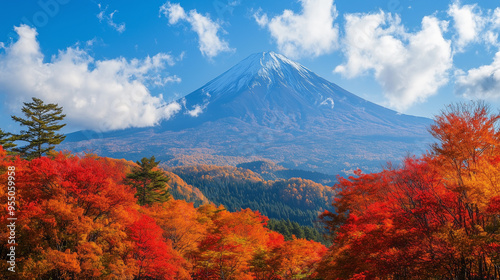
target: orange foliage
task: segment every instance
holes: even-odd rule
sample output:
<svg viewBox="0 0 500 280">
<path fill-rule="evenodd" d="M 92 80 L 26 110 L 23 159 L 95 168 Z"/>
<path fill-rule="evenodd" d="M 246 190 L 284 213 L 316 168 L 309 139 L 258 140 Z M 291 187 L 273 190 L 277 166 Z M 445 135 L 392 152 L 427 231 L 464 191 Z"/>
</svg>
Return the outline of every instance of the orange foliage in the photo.
<svg viewBox="0 0 500 280">
<path fill-rule="evenodd" d="M 247 169 L 230 166 L 201 165 L 195 165 L 197 166 L 177 167 L 174 169 L 174 173 L 177 169 L 178 170 L 184 173 L 187 173 L 195 175 L 202 175 L 201 177 L 206 180 L 229 181 L 243 181 L 258 182 L 263 181 L 262 177 L 256 173 L 252 171 Z"/>
<path fill-rule="evenodd" d="M 312 241 L 308 241 L 304 239 L 295 239 L 294 239 L 282 244 L 283 245 L 273 250 L 273 256 L 270 262 L 275 271 L 275 273 L 283 279 L 297 279 L 309 277 L 315 273 L 316 267 L 319 262 L 325 254 L 327 250 L 326 247 L 319 243 Z"/>
<path fill-rule="evenodd" d="M 128 215 L 129 208 L 135 207 L 132 190 L 119 183 L 124 174 L 120 172 L 120 168 L 106 161 L 90 157 L 81 158 L 59 153 L 51 159 L 47 157 L 26 161 L 19 158 L 5 157 L 0 159 L 2 165 L 16 166 L 16 200 L 19 206 L 17 213 L 16 237 L 18 245 L 20 271 L 17 275 L 22 279 L 37 278 L 86 279 L 94 277 L 105 277 L 113 275 L 121 277 L 131 274 L 129 253 L 131 244 L 125 233 L 125 225 L 131 221 Z M 2 220 L 3 224 L 6 216 Z"/>
<path fill-rule="evenodd" d="M 434 145 L 431 153 L 419 159 L 407 158 L 400 169 L 389 169 L 373 174 L 363 174 L 358 171 L 355 177 L 341 180 L 336 187 L 339 191 L 335 204 L 337 213 L 324 212 L 322 216 L 334 239 L 334 244 L 319 265 L 318 272 L 325 279 L 497 279 L 500 275 L 500 222 L 499 218 L 500 166 L 498 159 L 500 155 L 500 131 L 497 126 L 500 115 L 490 115 L 482 102 L 469 105 L 452 106 L 436 119 L 436 124 L 431 127 L 432 134 L 441 142 Z"/>
<path fill-rule="evenodd" d="M 151 217 L 144 215 L 140 215 L 139 219 L 129 226 L 130 238 L 134 241 L 135 245 L 133 252 L 133 257 L 136 261 L 137 269 L 135 279 L 160 279 L 164 280 L 183 279 L 190 279 L 189 275 L 182 266 L 186 266 L 184 258 L 180 257 L 178 252 L 173 249 L 170 240 L 165 240 L 162 236 L 162 230 Z"/>
<path fill-rule="evenodd" d="M 158 204 L 148 208 L 144 209 L 144 212 L 155 219 L 157 224 L 163 229 L 163 235 L 165 239 L 171 240 L 173 248 L 184 257 L 187 258 L 196 252 L 198 244 L 206 234 L 207 229 L 205 224 L 201 220 L 202 218 L 198 211 L 193 207 L 193 203 L 188 203 L 181 200 L 171 200 L 161 205 Z"/>
<path fill-rule="evenodd" d="M 145 207 L 138 206 L 134 198 L 134 191 L 122 183 L 131 166 L 128 162 L 91 156 L 80 157 L 65 153 L 53 153 L 49 156 L 29 161 L 8 155 L 0 146 L 0 184 L 7 185 L 7 171 L 9 166 L 15 166 L 16 202 L 16 273 L 11 275 L 13 279 L 221 279 L 270 279 L 285 275 L 274 267 L 278 260 L 298 266 L 292 271 L 312 270 L 310 259 L 322 254 L 326 249 L 313 242 L 296 240 L 285 242 L 283 237 L 265 227 L 267 218 L 248 209 L 233 213 L 227 211 L 222 207 L 207 204 L 196 209 L 192 203 L 176 200 Z M 0 230 L 0 253 L 5 256 L 8 249 L 8 232 Z M 8 212 L 2 212 L 0 226 L 6 228 Z M 8 264 L 2 261 L 0 268 L 6 273 Z M 0 196 L 6 197 L 6 188 L 0 188 Z M 2 206 L 7 209 L 7 201 L 2 201 Z"/>
<path fill-rule="evenodd" d="M 168 187 L 171 194 L 178 194 L 184 200 L 192 202 L 197 202 L 201 204 L 208 204 L 209 200 L 205 196 L 199 189 L 188 184 L 183 180 L 179 176 L 172 172 L 166 171 L 165 173 L 170 179 L 168 183 Z"/>
</svg>

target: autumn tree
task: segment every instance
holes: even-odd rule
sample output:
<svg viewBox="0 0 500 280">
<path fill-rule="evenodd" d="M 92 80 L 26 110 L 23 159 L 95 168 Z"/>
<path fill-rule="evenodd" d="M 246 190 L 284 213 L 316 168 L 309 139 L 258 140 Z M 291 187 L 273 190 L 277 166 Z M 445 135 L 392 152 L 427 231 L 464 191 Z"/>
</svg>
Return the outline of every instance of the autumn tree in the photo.
<svg viewBox="0 0 500 280">
<path fill-rule="evenodd" d="M 306 279 L 315 273 L 316 267 L 327 250 L 325 246 L 319 243 L 302 239 L 293 238 L 293 239 L 284 243 L 272 251 L 272 257 L 269 261 L 270 266 L 274 269 L 276 274 L 283 279 Z"/>
<path fill-rule="evenodd" d="M 440 165 L 443 173 L 449 180 L 450 189 L 460 194 L 463 203 L 470 204 L 474 202 L 479 202 L 482 209 L 490 196 L 498 192 L 498 184 L 500 178 L 496 169 L 491 167 L 496 164 L 495 160 L 500 154 L 500 132 L 498 125 L 500 114 L 491 114 L 488 106 L 482 102 L 472 102 L 448 106 L 440 116 L 436 117 L 435 124 L 431 126 L 430 133 L 440 141 L 432 146 L 432 151 L 435 157 L 436 163 Z M 466 207 L 475 207 L 475 205 L 469 205 Z"/>
<path fill-rule="evenodd" d="M 163 171 L 158 168 L 159 161 L 155 161 L 155 157 L 153 156 L 150 158 L 143 157 L 141 161 L 137 161 L 138 167 L 134 168 L 131 173 L 128 174 L 126 182 L 134 188 L 136 189 L 136 195 L 139 205 L 150 205 L 154 203 L 162 202 L 166 201 L 171 197 L 167 188 L 167 184 L 169 180 L 169 177 L 165 175 Z"/>
<path fill-rule="evenodd" d="M 204 218 L 191 203 L 181 200 L 169 200 L 168 202 L 161 204 L 156 204 L 144 210 L 149 216 L 153 217 L 158 225 L 162 228 L 164 239 L 172 241 L 172 247 L 184 257 L 187 259 L 191 258 L 197 251 L 199 242 L 203 239 L 207 232 L 207 221 L 203 222 Z"/>
<path fill-rule="evenodd" d="M 491 242 L 498 242 L 498 232 L 492 229 L 497 228 L 495 218 L 488 214 L 488 207 L 491 207 L 492 199 L 500 194 L 500 166 L 499 162 L 500 152 L 500 131 L 499 126 L 500 114 L 492 113 L 488 105 L 483 102 L 458 103 L 448 106 L 436 119 L 429 132 L 440 141 L 432 146 L 433 162 L 444 178 L 444 183 L 449 191 L 454 194 L 455 208 L 446 210 L 452 210 L 453 222 L 448 225 L 448 234 L 444 235 L 445 241 L 456 246 L 456 253 L 453 259 L 455 263 L 453 270 L 458 279 L 470 279 L 470 275 L 475 274 L 481 279 L 498 273 L 498 262 L 494 262 L 485 248 L 492 246 Z"/>
<path fill-rule="evenodd" d="M 133 252 L 133 257 L 137 263 L 137 270 L 134 279 L 139 280 L 147 279 L 166 280 L 173 280 L 190 279 L 188 273 L 184 270 L 185 262 L 176 251 L 173 250 L 170 239 L 165 241 L 162 237 L 162 230 L 155 222 L 153 218 L 145 215 L 140 215 L 139 219 L 129 226 L 129 234 L 135 244 Z"/>
<path fill-rule="evenodd" d="M 33 97 L 31 102 L 25 102 L 22 111 L 24 114 L 24 118 L 15 116 L 11 116 L 14 121 L 27 128 L 26 130 L 22 130 L 19 135 L 15 135 L 15 140 L 18 140 L 28 142 L 28 145 L 15 149 L 18 151 L 27 159 L 39 158 L 43 155 L 52 150 L 65 139 L 65 135 L 56 133 L 66 125 L 58 123 L 63 120 L 66 115 L 62 113 L 62 107 L 52 103 L 46 104 L 40 99 Z"/>
<path fill-rule="evenodd" d="M 198 248 L 198 254 L 194 262 L 194 279 L 253 279 L 251 269 L 251 262 L 255 254 L 265 247 L 268 238 L 267 236 L 268 230 L 265 226 L 266 217 L 261 216 L 258 212 L 254 212 L 249 209 L 234 213 L 230 213 L 222 208 L 217 208 L 211 205 L 199 207 L 201 213 L 212 221 L 209 225 L 207 233 L 200 242 Z"/>
</svg>

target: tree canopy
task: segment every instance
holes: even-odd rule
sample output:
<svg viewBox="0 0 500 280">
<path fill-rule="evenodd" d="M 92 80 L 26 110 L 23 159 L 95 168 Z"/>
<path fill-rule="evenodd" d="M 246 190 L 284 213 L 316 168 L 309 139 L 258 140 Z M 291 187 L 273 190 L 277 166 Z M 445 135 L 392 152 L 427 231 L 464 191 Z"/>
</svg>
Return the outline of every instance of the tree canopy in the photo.
<svg viewBox="0 0 500 280">
<path fill-rule="evenodd" d="M 66 115 L 62 113 L 62 107 L 52 103 L 46 104 L 40 99 L 33 97 L 31 102 L 25 102 L 22 111 L 24 114 L 24 118 L 15 116 L 11 116 L 14 121 L 18 122 L 22 126 L 27 128 L 25 130 L 21 130 L 20 134 L 15 136 L 15 140 L 25 141 L 29 144 L 15 149 L 20 152 L 22 156 L 28 159 L 39 158 L 48 152 L 52 151 L 55 147 L 55 145 L 60 144 L 66 137 L 62 134 L 56 133 L 66 125 L 58 123 L 63 120 Z"/>
<path fill-rule="evenodd" d="M 127 175 L 127 183 L 136 189 L 136 195 L 139 205 L 150 205 L 154 203 L 159 203 L 167 201 L 170 197 L 167 185 L 169 178 L 164 172 L 158 168 L 159 161 L 155 161 L 155 157 L 153 156 L 150 158 L 143 157 L 141 161 L 137 161 L 138 166 L 133 169 L 132 172 Z"/>
<path fill-rule="evenodd" d="M 338 197 L 334 203 L 336 213 L 324 212 L 322 216 L 333 240 L 333 245 L 319 266 L 320 275 L 325 279 L 430 279 L 487 280 L 500 279 L 500 131 L 498 127 L 499 114 L 492 114 L 484 103 L 474 102 L 449 106 L 436 119 L 430 130 L 437 140 L 428 154 L 418 158 L 407 158 L 399 168 L 389 167 L 379 173 L 363 174 L 360 170 L 353 177 L 342 178 L 336 186 Z"/>
<path fill-rule="evenodd" d="M 326 251 L 326 247 L 316 242 L 300 239 L 284 240 L 283 236 L 266 228 L 267 218 L 256 211 L 248 209 L 232 212 L 227 211 L 224 207 L 211 204 L 195 208 L 192 203 L 171 199 L 163 203 L 141 206 L 136 203 L 135 190 L 123 182 L 129 170 L 128 164 L 122 161 L 88 155 L 84 157 L 61 153 L 28 161 L 17 156 L 10 156 L 0 147 L 0 185 L 7 186 L 9 174 L 15 177 L 16 188 L 15 205 L 5 199 L 0 202 L 1 208 L 16 207 L 16 244 L 8 244 L 9 234 L 7 230 L 0 231 L 0 251 L 4 261 L 0 262 L 1 275 L 10 279 L 90 279 L 191 280 L 224 279 L 230 280 L 251 279 L 265 280 L 274 279 L 313 279 L 316 265 Z M 15 247 L 16 257 L 16 273 L 6 270 L 10 265 L 5 259 L 11 247 Z M 4 212 L 0 226 L 5 229 L 9 223 Z M 7 197 L 8 188 L 0 188 L 0 197 Z M 15 165 L 15 174 L 8 170 Z"/>
<path fill-rule="evenodd" d="M 0 146 L 1 146 L 10 154 L 14 153 L 13 152 L 13 149 L 17 146 L 14 142 L 15 140 L 15 136 L 10 133 L 4 132 L 1 128 L 0 130 Z"/>
</svg>

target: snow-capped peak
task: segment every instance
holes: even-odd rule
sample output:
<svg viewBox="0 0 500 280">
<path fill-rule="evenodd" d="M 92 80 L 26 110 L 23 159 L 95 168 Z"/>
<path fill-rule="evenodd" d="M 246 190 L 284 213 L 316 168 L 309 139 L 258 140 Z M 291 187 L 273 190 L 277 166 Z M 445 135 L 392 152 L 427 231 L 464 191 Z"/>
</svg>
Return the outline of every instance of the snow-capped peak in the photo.
<svg viewBox="0 0 500 280">
<path fill-rule="evenodd" d="M 303 66 L 290 60 L 283 55 L 272 52 L 263 52 L 251 55 L 238 64 L 233 67 L 214 80 L 207 84 L 206 90 L 222 93 L 228 91 L 238 91 L 244 88 L 252 88 L 255 84 L 269 86 L 278 81 L 282 83 L 286 83 L 294 86 L 297 79 L 312 78 L 313 73 Z"/>
<path fill-rule="evenodd" d="M 259 61 L 261 66 L 258 72 L 261 73 L 265 71 L 269 71 L 273 70 L 277 72 L 282 72 L 286 67 L 290 67 L 300 72 L 308 73 L 308 71 L 305 67 L 295 62 L 290 60 L 284 56 L 273 52 L 262 52 L 261 56 Z"/>
</svg>

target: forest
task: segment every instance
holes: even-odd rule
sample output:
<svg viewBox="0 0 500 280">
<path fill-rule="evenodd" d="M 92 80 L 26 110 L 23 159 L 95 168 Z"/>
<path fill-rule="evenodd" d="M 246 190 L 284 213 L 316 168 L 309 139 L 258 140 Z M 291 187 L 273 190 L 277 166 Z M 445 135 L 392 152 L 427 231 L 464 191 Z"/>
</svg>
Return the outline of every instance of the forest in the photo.
<svg viewBox="0 0 500 280">
<path fill-rule="evenodd" d="M 296 238 L 286 241 L 281 234 L 271 231 L 266 225 L 268 218 L 255 211 L 248 209 L 230 213 L 222 206 L 208 204 L 195 208 L 192 203 L 170 198 L 166 202 L 139 205 L 133 188 L 123 183 L 130 171 L 129 163 L 123 161 L 93 156 L 80 157 L 61 152 L 30 160 L 8 155 L 5 150 L 0 149 L 1 185 L 8 186 L 8 167 L 15 167 L 15 183 L 16 189 L 15 212 L 17 217 L 15 234 L 16 272 L 9 275 L 11 279 L 286 279 L 311 276 L 317 264 L 328 248 L 319 243 Z M 9 265 L 6 258 L 10 249 L 8 245 L 9 231 L 2 231 L 0 237 L 1 246 L 0 253 L 4 259 L 0 266 L 3 275 L 7 274 Z M 8 211 L 3 211 L 2 216 L 2 228 L 7 228 Z M 0 196 L 7 197 L 7 188 L 1 188 Z M 8 209 L 7 200 L 1 202 Z"/>
<path fill-rule="evenodd" d="M 334 191 L 330 188 L 312 181 L 299 178 L 293 178 L 285 180 L 263 180 L 260 175 L 247 169 L 228 166 L 224 167 L 209 165 L 197 165 L 199 166 L 176 167 L 169 169 L 181 178 L 188 184 L 197 187 L 211 202 L 224 205 L 229 211 L 236 211 L 247 208 L 258 210 L 264 215 L 272 219 L 285 220 L 290 220 L 306 226 L 313 226 L 318 219 L 318 215 L 323 211 L 330 208 L 333 201 Z"/>
<path fill-rule="evenodd" d="M 353 176 L 342 178 L 328 191 L 307 180 L 297 179 L 266 181 L 250 170 L 234 167 L 199 166 L 173 168 L 179 178 L 158 168 L 154 157 L 135 163 L 92 155 L 80 156 L 65 152 L 48 151 L 42 156 L 26 158 L 0 148 L 0 186 L 0 197 L 15 197 L 14 201 L 2 199 L 1 228 L 8 229 L 12 211 L 16 215 L 14 244 L 8 230 L 0 231 L 1 272 L 11 279 L 308 279 L 410 279 L 489 280 L 500 279 L 500 114 L 492 112 L 483 102 L 473 102 L 447 106 L 429 129 L 436 141 L 424 155 L 408 157 L 400 163 L 389 164 L 380 172 L 367 174 L 358 169 Z M 294 233 L 308 230 L 300 227 L 310 221 L 311 214 L 324 205 L 330 192 L 336 196 L 330 209 L 325 208 L 319 217 L 325 228 L 328 247 L 318 242 L 301 238 Z M 286 209 L 302 208 L 312 210 L 305 213 L 303 223 L 270 219 L 281 213 L 280 219 L 287 219 L 286 215 L 269 207 L 274 203 L 289 203 Z M 15 273 L 9 273 L 8 255 L 15 251 Z M 174 190 L 190 197 L 191 202 L 173 198 L 169 190 Z M 143 174 L 159 179 L 153 184 L 140 184 Z M 253 207 L 268 209 L 265 215 Z M 255 203 L 257 197 L 266 204 Z M 167 190 L 162 183 L 171 184 Z M 216 203 L 211 199 L 220 196 Z M 273 230 L 289 233 L 284 235 Z"/>
<path fill-rule="evenodd" d="M 430 128 L 431 133 L 437 140 L 429 152 L 420 157 L 409 157 L 399 166 L 389 166 L 380 173 L 365 174 L 358 170 L 355 176 L 340 180 L 336 187 L 339 192 L 334 204 L 336 212 L 324 212 L 322 216 L 333 239 L 333 244 L 318 266 L 318 273 L 326 279 L 500 279 L 500 136 L 499 123 L 500 115 L 491 113 L 489 107 L 480 101 L 462 104 L 450 105 L 435 118 L 435 122 Z"/>
</svg>

